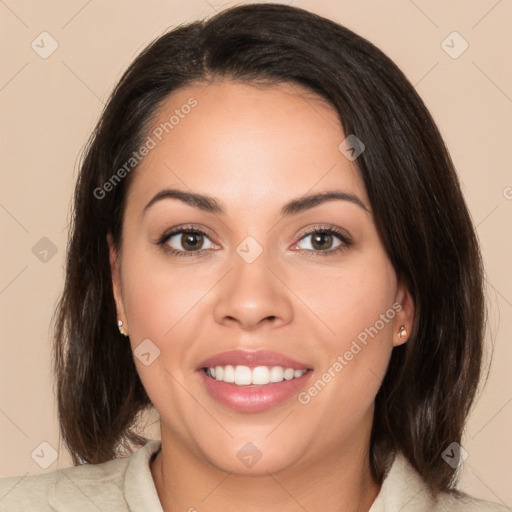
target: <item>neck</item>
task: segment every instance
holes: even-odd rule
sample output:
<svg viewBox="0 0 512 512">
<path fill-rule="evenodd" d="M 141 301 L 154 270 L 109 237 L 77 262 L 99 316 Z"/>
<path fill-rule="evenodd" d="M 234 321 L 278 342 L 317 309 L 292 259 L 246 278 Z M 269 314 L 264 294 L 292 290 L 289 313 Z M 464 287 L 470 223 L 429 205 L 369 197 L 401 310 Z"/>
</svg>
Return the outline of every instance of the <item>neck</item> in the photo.
<svg viewBox="0 0 512 512">
<path fill-rule="evenodd" d="M 299 467 L 289 467 L 277 472 L 254 476 L 239 475 L 222 471 L 207 461 L 198 459 L 183 444 L 179 438 L 172 436 L 168 430 L 162 429 L 162 449 L 151 464 L 151 471 L 164 512 L 195 511 L 223 512 L 236 509 L 248 512 L 295 512 L 301 510 L 329 512 L 368 512 L 379 491 L 380 487 L 371 474 L 367 444 L 356 446 L 348 444 L 336 450 L 330 449 L 316 457 L 315 462 L 306 463 Z"/>
</svg>

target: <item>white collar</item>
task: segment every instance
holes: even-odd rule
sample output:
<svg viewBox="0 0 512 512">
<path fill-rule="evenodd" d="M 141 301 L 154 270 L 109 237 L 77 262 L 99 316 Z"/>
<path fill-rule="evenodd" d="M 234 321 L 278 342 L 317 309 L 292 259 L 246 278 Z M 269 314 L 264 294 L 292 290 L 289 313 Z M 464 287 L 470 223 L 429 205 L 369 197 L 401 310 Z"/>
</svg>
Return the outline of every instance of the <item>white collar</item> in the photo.
<svg viewBox="0 0 512 512">
<path fill-rule="evenodd" d="M 151 472 L 150 463 L 152 458 L 161 448 L 161 440 L 152 440 L 129 457 L 95 465 L 85 465 L 56 471 L 41 477 L 53 479 L 54 484 L 50 489 L 50 504 L 58 511 L 75 509 L 78 502 L 82 504 L 80 510 L 97 510 L 98 506 L 103 510 L 111 510 L 113 502 L 125 501 L 130 512 L 163 512 Z M 369 511 L 374 512 L 507 512 L 509 508 L 480 500 L 464 495 L 457 497 L 449 493 L 442 493 L 437 501 L 433 499 L 424 481 L 404 456 L 396 454 L 389 470 L 383 481 L 380 491 Z M 75 492 L 77 488 L 82 489 L 80 493 Z"/>
</svg>

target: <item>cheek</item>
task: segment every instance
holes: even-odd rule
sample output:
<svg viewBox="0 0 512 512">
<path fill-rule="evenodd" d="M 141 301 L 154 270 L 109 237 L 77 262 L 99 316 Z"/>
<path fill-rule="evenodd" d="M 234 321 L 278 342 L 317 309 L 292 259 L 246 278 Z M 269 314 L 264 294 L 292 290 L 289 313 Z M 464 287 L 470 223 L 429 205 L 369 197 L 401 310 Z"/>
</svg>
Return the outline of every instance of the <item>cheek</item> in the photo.
<svg viewBox="0 0 512 512">
<path fill-rule="evenodd" d="M 194 407 L 190 407 L 190 397 L 180 383 L 187 382 L 193 362 L 190 358 L 189 348 L 196 339 L 201 339 L 201 327 L 204 323 L 197 320 L 204 315 L 206 306 L 205 295 L 215 282 L 215 276 L 199 272 L 194 266 L 177 268 L 166 261 L 165 255 L 156 255 L 147 251 L 134 251 L 124 260 L 123 283 L 123 291 L 132 347 L 139 375 L 146 390 L 153 404 L 160 413 L 171 418 L 183 418 L 198 415 L 198 422 L 205 420 Z M 136 354 L 150 352 L 148 366 Z M 147 344 L 148 338 L 152 344 Z M 144 350 L 137 348 L 145 346 Z M 182 435 L 187 435 L 184 429 Z M 158 354 L 155 358 L 152 353 Z"/>
<path fill-rule="evenodd" d="M 337 404 L 339 413 L 330 412 L 337 427 L 348 421 L 343 415 L 350 410 L 356 418 L 360 418 L 373 402 L 386 371 L 393 347 L 393 324 L 396 313 L 394 307 L 397 288 L 396 275 L 391 264 L 382 252 L 377 252 L 355 258 L 345 267 L 336 270 L 335 276 L 317 276 L 316 283 L 325 285 L 309 289 L 308 303 L 322 321 L 323 325 L 312 316 L 322 334 L 316 351 L 323 354 L 321 367 L 310 393 L 307 389 L 302 404 L 314 399 L 319 410 Z M 319 399 L 313 397 L 321 395 Z"/>
<path fill-rule="evenodd" d="M 358 254 L 344 265 L 329 275 L 316 275 L 314 281 L 322 287 L 309 288 L 308 304 L 329 328 L 317 321 L 315 316 L 309 315 L 319 327 L 315 352 L 322 355 L 318 371 L 307 387 L 296 397 L 304 410 L 303 419 L 306 430 L 323 433 L 311 440 L 312 446 L 318 450 L 324 449 L 322 439 L 333 439 L 332 446 L 341 439 L 352 439 L 366 431 L 360 427 L 366 421 L 370 421 L 375 398 L 387 368 L 393 347 L 392 342 L 393 321 L 396 311 L 392 307 L 395 301 L 397 284 L 394 270 L 385 256 L 378 250 L 371 254 Z"/>
<path fill-rule="evenodd" d="M 212 285 L 214 281 L 211 276 L 206 278 L 192 266 L 179 268 L 173 267 L 166 259 L 165 254 L 154 253 L 152 248 L 151 252 L 147 250 L 134 251 L 124 262 L 123 283 L 123 292 L 127 316 L 129 320 L 130 335 L 138 339 L 149 338 L 163 341 L 171 337 L 175 330 L 175 326 L 184 318 L 194 312 L 194 307 L 201 299 Z"/>
<path fill-rule="evenodd" d="M 381 340 L 388 339 L 391 346 L 392 322 L 396 312 L 392 307 L 395 301 L 397 285 L 395 272 L 388 259 L 379 251 L 364 255 L 358 254 L 344 265 L 312 276 L 298 293 L 307 298 L 307 303 L 314 314 L 309 317 L 313 319 L 318 318 L 318 328 L 325 333 L 324 340 L 331 355 L 350 346 L 351 341 L 358 338 L 364 342 L 365 336 Z"/>
</svg>

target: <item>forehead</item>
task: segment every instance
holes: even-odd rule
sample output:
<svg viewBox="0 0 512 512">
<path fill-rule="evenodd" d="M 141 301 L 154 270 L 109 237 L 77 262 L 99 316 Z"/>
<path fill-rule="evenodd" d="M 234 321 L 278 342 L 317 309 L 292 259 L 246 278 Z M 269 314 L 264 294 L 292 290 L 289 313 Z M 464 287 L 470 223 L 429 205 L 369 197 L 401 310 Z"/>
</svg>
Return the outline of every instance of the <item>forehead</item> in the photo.
<svg viewBox="0 0 512 512">
<path fill-rule="evenodd" d="M 345 138 L 336 110 L 321 97 L 296 84 L 280 84 L 273 87 L 226 81 L 189 86 L 176 91 L 167 98 L 158 111 L 148 132 L 152 147 L 134 173 L 129 192 L 129 201 L 144 201 L 165 187 L 179 188 L 222 198 L 224 203 L 254 209 L 263 203 L 276 201 L 280 204 L 287 198 L 334 188 L 356 193 L 367 203 L 366 194 L 355 165 L 340 152 L 339 145 Z"/>
</svg>

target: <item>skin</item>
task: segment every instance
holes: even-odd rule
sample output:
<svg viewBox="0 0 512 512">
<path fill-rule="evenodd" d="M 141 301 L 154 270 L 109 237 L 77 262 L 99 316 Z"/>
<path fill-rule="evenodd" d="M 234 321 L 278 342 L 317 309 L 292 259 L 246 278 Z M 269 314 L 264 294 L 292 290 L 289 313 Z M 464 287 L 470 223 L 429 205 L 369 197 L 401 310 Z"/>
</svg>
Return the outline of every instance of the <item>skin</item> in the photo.
<svg viewBox="0 0 512 512">
<path fill-rule="evenodd" d="M 402 324 L 410 331 L 415 310 L 409 292 L 399 282 L 378 236 L 365 188 L 354 165 L 337 148 L 345 136 L 334 108 L 298 85 L 256 86 L 225 81 L 189 86 L 173 93 L 159 111 L 154 127 L 167 119 L 192 96 L 199 104 L 149 153 L 134 174 L 128 191 L 122 236 L 123 250 L 118 254 L 109 239 L 113 285 L 118 311 L 133 349 L 148 337 L 161 353 L 148 367 L 135 358 L 141 380 L 161 418 L 162 451 L 150 466 L 163 510 L 234 511 L 368 511 L 380 489 L 370 473 L 369 442 L 376 394 L 384 377 L 393 347 L 407 341 L 397 335 Z M 305 405 L 296 398 L 259 413 L 239 413 L 220 404 L 208 394 L 195 370 L 201 361 L 223 351 L 237 349 L 271 349 L 308 364 L 312 370 L 306 390 L 348 349 L 357 335 L 375 323 L 396 302 L 403 307 L 325 387 Z M 156 241 L 170 228 L 191 225 L 207 234 L 198 245 L 205 253 L 183 257 L 168 255 Z M 214 196 L 224 206 L 225 214 L 210 214 L 173 198 L 156 202 L 143 213 L 144 206 L 165 187 Z M 285 203 L 300 196 L 334 190 L 357 195 L 367 210 L 347 200 L 330 200 L 308 210 L 282 218 L 279 211 Z M 336 237 L 324 244 L 324 254 L 314 255 L 313 236 L 303 236 L 306 228 L 336 226 L 353 239 L 342 251 L 327 253 L 341 245 Z M 263 253 L 251 264 L 240 257 L 235 248 L 249 235 L 263 248 Z M 236 454 L 249 441 L 263 454 L 255 465 L 246 468 Z M 166 245 L 185 252 L 187 239 L 180 235 L 168 240 Z"/>
</svg>

